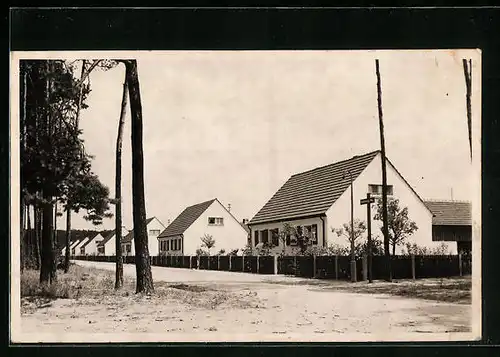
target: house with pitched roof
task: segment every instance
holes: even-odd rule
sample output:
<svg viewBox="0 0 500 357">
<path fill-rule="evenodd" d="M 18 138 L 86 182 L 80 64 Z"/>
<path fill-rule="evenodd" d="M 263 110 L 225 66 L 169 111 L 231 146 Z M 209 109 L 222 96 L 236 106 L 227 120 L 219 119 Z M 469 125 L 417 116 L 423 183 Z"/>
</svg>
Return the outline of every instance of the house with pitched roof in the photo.
<svg viewBox="0 0 500 357">
<path fill-rule="evenodd" d="M 81 251 L 80 249 L 83 245 L 89 241 L 89 236 L 88 236 L 84 238 L 79 240 L 78 243 L 73 246 L 71 253 L 71 255 L 80 255 Z"/>
<path fill-rule="evenodd" d="M 248 233 L 245 228 L 221 202 L 216 198 L 187 207 L 176 217 L 158 237 L 160 254 L 181 255 L 195 255 L 197 249 L 202 248 L 202 243 L 201 238 L 206 234 L 211 235 L 215 241 L 215 246 L 210 250 L 214 253 L 223 249 L 227 252 L 236 249 L 241 249 L 246 245 Z"/>
<path fill-rule="evenodd" d="M 107 234 L 103 235 L 103 239 L 97 244 L 97 255 L 114 256 L 116 255 L 116 237 L 115 230 L 110 230 Z M 129 231 L 124 227 L 122 227 L 122 237 L 126 235 Z"/>
<path fill-rule="evenodd" d="M 162 222 L 155 217 L 151 217 L 146 220 L 146 224 L 148 237 L 148 248 L 150 256 L 155 256 L 159 255 L 159 244 L 158 237 L 165 228 Z M 134 237 L 134 233 L 133 229 L 125 236 L 124 236 L 121 242 L 122 248 L 122 253 L 124 256 L 129 255 L 135 255 Z"/>
<path fill-rule="evenodd" d="M 346 238 L 337 236 L 334 230 L 341 228 L 343 224 L 350 222 L 350 209 L 351 205 L 350 190 L 351 177 L 353 188 L 354 218 L 367 222 L 367 212 L 366 205 L 361 205 L 360 200 L 366 198 L 368 192 L 376 199 L 381 198 L 382 193 L 381 153 L 379 150 L 293 175 L 283 185 L 263 206 L 248 223 L 250 229 L 252 247 L 267 242 L 273 245 L 275 254 L 283 251 L 283 244 L 278 238 L 285 222 L 297 228 L 299 234 L 308 234 L 313 245 L 322 246 L 335 245 L 350 247 Z M 431 248 L 437 246 L 442 242 L 432 241 L 432 224 L 433 214 L 422 199 L 391 162 L 386 159 L 388 199 L 395 198 L 399 199 L 401 207 L 407 207 L 410 219 L 416 222 L 418 229 L 407 241 Z M 372 237 L 377 237 L 382 240 L 381 226 L 383 222 L 373 219 L 376 212 L 376 204 L 372 204 Z M 288 236 L 285 242 L 285 254 L 291 254 L 298 249 L 296 239 Z M 456 252 L 456 247 L 449 243 L 450 252 Z M 404 247 L 397 247 L 396 254 L 401 253 Z M 366 240 L 366 234 L 360 241 Z"/>
<path fill-rule="evenodd" d="M 99 232 L 95 232 L 97 233 L 94 233 L 89 236 L 89 240 L 87 242 L 80 246 L 80 255 L 97 255 L 97 250 L 98 244 L 105 238 Z"/>
<path fill-rule="evenodd" d="M 433 214 L 432 221 L 432 241 L 456 242 L 456 248 L 458 252 L 469 253 L 472 251 L 472 207 L 471 202 L 463 201 L 427 200 L 426 204 Z"/>
</svg>

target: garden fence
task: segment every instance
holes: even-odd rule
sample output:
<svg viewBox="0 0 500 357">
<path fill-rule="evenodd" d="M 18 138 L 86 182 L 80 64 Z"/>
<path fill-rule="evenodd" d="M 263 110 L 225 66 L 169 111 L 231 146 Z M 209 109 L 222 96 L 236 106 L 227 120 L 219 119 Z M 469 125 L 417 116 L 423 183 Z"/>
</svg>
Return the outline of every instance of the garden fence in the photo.
<svg viewBox="0 0 500 357">
<path fill-rule="evenodd" d="M 260 274 L 276 274 L 307 278 L 346 280 L 351 280 L 351 257 L 343 255 L 331 256 L 184 256 L 163 255 L 150 257 L 151 265 L 155 266 L 190 269 L 227 271 Z M 471 255 L 419 255 L 407 256 L 391 256 L 392 274 L 392 279 L 399 279 L 437 278 L 470 275 L 472 272 Z M 386 260 L 384 256 L 372 256 L 372 275 L 375 280 L 387 278 Z M 356 277 L 357 281 L 366 280 L 368 276 L 368 258 L 356 257 Z M 87 255 L 85 256 L 75 256 L 71 259 L 112 263 L 116 262 L 116 256 Z M 135 264 L 135 256 L 124 256 L 122 261 L 126 264 Z"/>
</svg>

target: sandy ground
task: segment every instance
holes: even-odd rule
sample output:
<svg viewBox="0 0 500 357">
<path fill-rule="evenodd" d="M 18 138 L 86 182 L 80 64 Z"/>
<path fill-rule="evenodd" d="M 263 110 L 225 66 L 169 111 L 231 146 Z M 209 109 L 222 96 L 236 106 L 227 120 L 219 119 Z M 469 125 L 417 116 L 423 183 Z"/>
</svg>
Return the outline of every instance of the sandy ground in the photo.
<svg viewBox="0 0 500 357">
<path fill-rule="evenodd" d="M 23 334 L 49 331 L 54 334 L 63 333 L 130 333 L 143 332 L 164 334 L 167 341 L 170 333 L 192 336 L 198 333 L 224 335 L 228 341 L 234 335 L 284 336 L 326 335 L 334 337 L 352 333 L 391 336 L 412 333 L 426 334 L 439 333 L 469 332 L 471 328 L 471 305 L 451 303 L 378 294 L 352 293 L 341 288 L 350 283 L 336 282 L 316 284 L 310 280 L 280 276 L 268 276 L 239 273 L 152 267 L 156 293 L 152 296 L 143 296 L 134 294 L 135 265 L 124 265 L 126 285 L 122 292 L 74 299 L 59 299 L 37 307 L 29 299 L 23 298 L 21 325 Z M 77 265 L 113 271 L 115 264 L 81 261 Z"/>
</svg>

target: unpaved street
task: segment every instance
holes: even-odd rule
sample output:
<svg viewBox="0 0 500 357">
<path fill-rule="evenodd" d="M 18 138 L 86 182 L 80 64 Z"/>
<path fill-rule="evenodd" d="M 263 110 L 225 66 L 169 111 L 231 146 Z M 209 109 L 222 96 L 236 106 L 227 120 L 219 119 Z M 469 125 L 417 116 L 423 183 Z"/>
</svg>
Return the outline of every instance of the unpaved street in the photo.
<svg viewBox="0 0 500 357">
<path fill-rule="evenodd" d="M 37 309 L 22 317 L 23 334 L 46 330 L 64 333 L 123 333 L 144 332 L 164 334 L 164 340 L 169 341 L 170 332 L 188 341 L 199 336 L 224 336 L 223 340 L 240 340 L 263 335 L 270 336 L 274 341 L 280 335 L 283 340 L 292 339 L 296 336 L 322 336 L 334 339 L 351 333 L 370 334 L 370 339 L 396 339 L 399 334 L 415 333 L 415 338 L 424 340 L 431 333 L 469 332 L 471 323 L 471 305 L 457 304 L 382 295 L 349 293 L 335 288 L 347 283 L 341 282 L 316 283 L 316 281 L 280 276 L 270 276 L 225 272 L 156 267 L 152 267 L 153 276 L 156 286 L 177 286 L 166 293 L 158 293 L 151 297 L 134 296 L 132 284 L 128 293 L 83 301 L 77 299 L 57 300 L 50 306 Z M 78 265 L 114 271 L 115 264 L 79 261 Z M 135 275 L 135 265 L 124 265 L 124 274 L 132 282 Z"/>
</svg>

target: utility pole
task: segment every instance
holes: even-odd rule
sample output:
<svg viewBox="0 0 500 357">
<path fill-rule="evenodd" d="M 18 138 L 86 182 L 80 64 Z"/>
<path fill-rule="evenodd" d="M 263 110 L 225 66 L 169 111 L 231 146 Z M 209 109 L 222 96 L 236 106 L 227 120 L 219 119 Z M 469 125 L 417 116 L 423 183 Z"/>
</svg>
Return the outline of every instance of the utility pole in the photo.
<svg viewBox="0 0 500 357">
<path fill-rule="evenodd" d="M 361 205 L 366 205 L 367 207 L 367 233 L 368 255 L 368 275 L 369 283 L 373 283 L 372 266 L 372 258 L 373 254 L 372 250 L 371 227 L 371 204 L 375 202 L 375 199 L 370 195 L 372 194 L 368 193 L 366 199 L 361 199 L 360 202 Z"/>
<path fill-rule="evenodd" d="M 381 152 L 382 174 L 382 211 L 383 224 L 384 246 L 384 250 L 386 261 L 386 266 L 387 280 L 392 282 L 392 276 L 391 259 L 389 249 L 388 217 L 387 208 L 387 184 L 386 161 L 384 129 L 383 118 L 381 84 L 379 64 L 379 60 L 375 59 L 376 69 L 377 83 L 378 105 L 379 124 L 380 132 Z"/>
<path fill-rule="evenodd" d="M 350 184 L 351 190 L 350 194 L 351 206 L 351 213 L 350 211 L 351 217 L 351 230 L 350 234 L 351 252 L 351 260 L 350 265 L 351 277 L 351 281 L 355 283 L 357 279 L 356 274 L 355 247 L 354 240 L 355 240 L 354 233 L 354 214 L 353 191 L 353 184 L 352 175 L 351 171 L 346 171 L 345 173 L 344 171 L 343 179 L 345 179 L 346 175 L 346 173 L 348 173 L 350 178 Z"/>
</svg>

